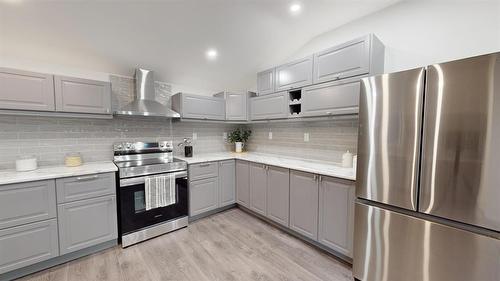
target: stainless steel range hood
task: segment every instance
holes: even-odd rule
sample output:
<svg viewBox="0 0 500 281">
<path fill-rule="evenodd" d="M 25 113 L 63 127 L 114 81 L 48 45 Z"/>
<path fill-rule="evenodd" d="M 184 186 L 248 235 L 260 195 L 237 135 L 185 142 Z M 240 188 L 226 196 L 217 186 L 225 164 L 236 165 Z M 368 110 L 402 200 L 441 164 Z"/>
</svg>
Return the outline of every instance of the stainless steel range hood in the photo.
<svg viewBox="0 0 500 281">
<path fill-rule="evenodd" d="M 135 100 L 114 112 L 115 115 L 144 116 L 164 117 L 171 118 L 180 118 L 180 114 L 174 111 L 167 106 L 157 101 L 156 98 L 154 83 L 154 75 L 153 71 L 137 68 L 135 74 Z"/>
</svg>

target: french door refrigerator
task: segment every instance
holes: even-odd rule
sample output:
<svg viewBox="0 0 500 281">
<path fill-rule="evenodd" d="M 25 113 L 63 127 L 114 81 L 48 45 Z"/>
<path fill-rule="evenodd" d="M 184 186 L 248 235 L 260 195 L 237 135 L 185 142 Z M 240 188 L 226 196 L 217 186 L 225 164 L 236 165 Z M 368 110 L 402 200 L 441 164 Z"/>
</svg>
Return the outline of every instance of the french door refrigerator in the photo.
<svg viewBox="0 0 500 281">
<path fill-rule="evenodd" d="M 366 281 L 500 281 L 500 52 L 401 72 L 363 78 L 360 96 L 359 132 L 354 244 L 353 273 L 356 279 Z"/>
</svg>

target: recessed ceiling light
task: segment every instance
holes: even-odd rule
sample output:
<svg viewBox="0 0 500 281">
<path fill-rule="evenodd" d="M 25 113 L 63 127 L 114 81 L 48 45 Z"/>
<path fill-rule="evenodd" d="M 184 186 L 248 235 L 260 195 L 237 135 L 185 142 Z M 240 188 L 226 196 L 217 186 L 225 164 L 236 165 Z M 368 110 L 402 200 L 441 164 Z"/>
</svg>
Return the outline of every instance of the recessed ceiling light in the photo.
<svg viewBox="0 0 500 281">
<path fill-rule="evenodd" d="M 206 51 L 206 55 L 207 59 L 211 60 L 215 60 L 217 58 L 218 54 L 217 50 L 213 49 L 209 49 Z"/>
<path fill-rule="evenodd" d="M 298 14 L 301 10 L 302 8 L 300 4 L 296 3 L 295 3 L 291 5 L 289 9 L 292 14 Z"/>
</svg>

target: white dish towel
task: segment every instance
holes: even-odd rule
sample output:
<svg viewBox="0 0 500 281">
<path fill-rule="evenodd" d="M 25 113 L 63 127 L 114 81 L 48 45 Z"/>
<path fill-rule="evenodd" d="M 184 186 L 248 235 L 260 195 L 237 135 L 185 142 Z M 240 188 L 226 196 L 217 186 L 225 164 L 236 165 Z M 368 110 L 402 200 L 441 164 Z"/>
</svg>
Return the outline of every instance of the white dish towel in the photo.
<svg viewBox="0 0 500 281">
<path fill-rule="evenodd" d="M 161 207 L 165 207 L 176 203 L 176 194 L 175 175 L 163 175 L 161 176 L 147 177 L 145 180 L 145 196 L 146 210 L 149 210 Z"/>
</svg>

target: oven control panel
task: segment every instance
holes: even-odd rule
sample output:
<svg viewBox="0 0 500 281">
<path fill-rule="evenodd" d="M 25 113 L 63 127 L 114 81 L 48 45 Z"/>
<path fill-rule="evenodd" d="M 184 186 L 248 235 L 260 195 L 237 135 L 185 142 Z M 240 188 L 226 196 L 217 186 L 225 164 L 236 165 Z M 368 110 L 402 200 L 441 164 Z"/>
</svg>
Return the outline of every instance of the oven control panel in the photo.
<svg viewBox="0 0 500 281">
<path fill-rule="evenodd" d="M 114 143 L 113 148 L 115 154 L 137 153 L 144 152 L 152 152 L 156 151 L 161 152 L 166 152 L 173 151 L 173 141 L 159 141 L 157 142 L 122 142 Z"/>
</svg>

